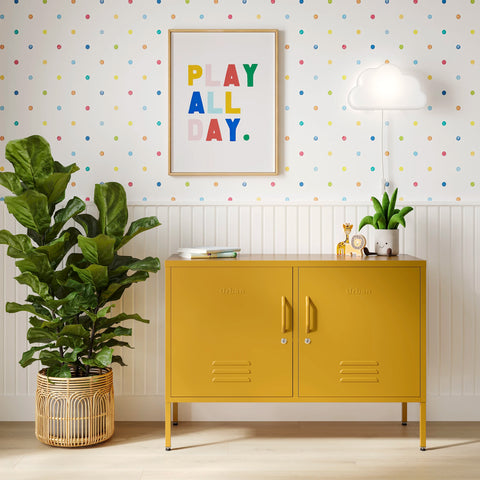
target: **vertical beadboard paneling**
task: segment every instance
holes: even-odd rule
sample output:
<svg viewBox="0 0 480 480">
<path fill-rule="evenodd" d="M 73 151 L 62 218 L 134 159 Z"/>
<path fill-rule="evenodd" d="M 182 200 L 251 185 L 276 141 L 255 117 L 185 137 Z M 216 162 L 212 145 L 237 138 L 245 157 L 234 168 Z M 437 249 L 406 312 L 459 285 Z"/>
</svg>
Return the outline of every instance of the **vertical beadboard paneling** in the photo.
<svg viewBox="0 0 480 480">
<path fill-rule="evenodd" d="M 322 208 L 321 223 L 321 253 L 333 252 L 337 251 L 333 248 L 335 247 L 333 239 L 333 235 L 332 230 L 334 229 L 333 216 L 333 206 L 327 206 Z"/>
<path fill-rule="evenodd" d="M 253 207 L 247 206 L 241 206 L 239 209 L 239 246 L 243 251 L 247 253 L 251 253 L 251 208 Z"/>
<path fill-rule="evenodd" d="M 286 244 L 285 253 L 290 254 L 294 254 L 298 253 L 298 206 L 288 206 L 285 213 L 286 223 L 286 230 L 285 234 L 286 240 Z"/>
<path fill-rule="evenodd" d="M 310 248 L 310 253 L 315 254 L 321 254 L 321 234 L 322 210 L 320 206 L 315 205 L 315 206 L 310 207 L 310 216 L 309 220 L 310 228 L 310 236 L 309 240 Z"/>
<path fill-rule="evenodd" d="M 134 205 L 129 207 L 130 220 L 155 214 L 163 225 L 132 240 L 122 253 L 138 257 L 158 255 L 162 263 L 162 271 L 148 279 L 144 284 L 136 284 L 127 290 L 122 300 L 117 302 L 114 312 L 136 312 L 152 321 L 147 325 L 131 321 L 127 325 L 133 327 L 134 336 L 130 339 L 135 349 L 120 349 L 128 368 L 115 367 L 115 394 L 132 400 L 144 396 L 161 396 L 164 391 L 164 260 L 180 246 L 197 245 L 209 243 L 241 246 L 243 253 L 330 253 L 335 251 L 336 244 L 344 238 L 342 224 L 347 221 L 356 225 L 372 209 L 367 205 L 287 205 L 263 206 L 259 205 L 179 206 Z M 480 241 L 480 206 L 443 206 L 430 205 L 417 207 L 407 218 L 407 230 L 401 229 L 401 244 L 404 252 L 427 259 L 427 387 L 429 396 L 451 397 L 466 400 L 473 395 L 480 395 L 480 257 L 477 246 Z M 7 315 L 0 308 L 0 327 L 3 337 L 0 343 L 2 364 L 0 368 L 0 397 L 32 395 L 35 387 L 35 368 L 23 370 L 17 362 L 26 346 L 27 314 Z M 6 248 L 0 245 L 0 301 L 23 301 L 28 291 L 11 280 L 17 274 L 13 259 L 6 256 Z M 0 208 L 0 227 L 19 233 L 17 226 L 2 204 Z M 374 230 L 367 226 L 362 232 L 367 238 L 368 245 L 373 249 Z"/>
<path fill-rule="evenodd" d="M 215 245 L 216 239 L 216 208 L 215 207 L 211 208 L 206 208 L 204 211 L 204 236 L 206 245 Z"/>
<path fill-rule="evenodd" d="M 146 299 L 142 316 L 151 322 L 147 325 L 141 324 L 145 333 L 145 353 L 143 356 L 143 361 L 145 380 L 145 388 L 144 393 L 147 395 L 154 395 L 158 390 L 158 382 L 159 364 L 162 359 L 163 345 L 160 333 L 162 329 L 160 323 L 162 308 L 159 292 L 163 291 L 161 280 L 165 274 L 162 270 L 156 274 L 151 274 L 146 283 Z M 149 245 L 153 245 L 160 246 L 160 232 L 165 229 L 164 225 L 145 232 L 145 255 L 154 256 L 154 252 L 149 250 Z M 155 206 L 150 206 L 145 209 L 145 217 L 156 216 L 157 212 Z M 151 359 L 158 359 L 152 363 Z M 135 328 L 140 324 L 136 322 Z M 191 228 L 191 219 L 189 225 Z"/>
<path fill-rule="evenodd" d="M 428 391 L 437 396 L 440 392 L 440 297 L 441 291 L 440 262 L 444 260 L 439 239 L 440 232 L 439 228 L 440 212 L 440 208 L 435 206 L 428 208 L 427 215 L 427 234 L 425 238 L 425 242 L 427 246 L 427 284 L 427 310 L 428 314 L 427 329 L 427 369 L 430 373 L 427 376 L 427 383 Z"/>
<path fill-rule="evenodd" d="M 250 208 L 251 221 L 250 219 L 251 237 L 250 241 L 251 249 L 251 253 L 260 253 L 264 252 L 263 243 L 263 207 L 258 206 L 254 206 Z"/>
<path fill-rule="evenodd" d="M 441 254 L 439 265 L 440 287 L 439 311 L 440 323 L 440 344 L 439 383 L 441 395 L 447 395 L 451 392 L 452 370 L 452 348 L 451 325 L 451 318 L 452 276 L 451 259 L 450 255 L 451 249 L 451 231 L 450 227 L 451 217 L 451 207 L 446 206 L 439 209 L 439 234 L 438 241 Z"/>
<path fill-rule="evenodd" d="M 216 221 L 215 234 L 216 236 L 214 244 L 223 246 L 224 245 L 228 245 L 228 241 L 227 239 L 228 235 L 227 228 L 227 206 L 220 206 L 216 208 Z"/>
<path fill-rule="evenodd" d="M 196 206 L 192 208 L 192 245 L 201 245 L 206 244 L 204 234 L 204 207 Z M 167 233 L 170 228 L 168 223 L 165 224 Z M 169 251 L 175 252 L 174 251 L 169 244 Z M 181 245 L 183 246 L 189 246 L 188 245 Z M 169 208 L 167 211 L 171 210 Z"/>
<path fill-rule="evenodd" d="M 307 207 L 301 208 L 297 207 L 298 225 L 298 254 L 307 254 L 311 252 L 310 243 L 310 232 L 311 226 L 310 215 L 310 211 L 311 207 Z"/>
<path fill-rule="evenodd" d="M 474 263 L 475 275 L 474 289 L 475 307 L 475 360 L 474 371 L 475 383 L 474 392 L 476 395 L 480 395 L 480 254 L 477 252 L 480 244 L 480 208 L 478 205 L 475 209 L 475 243 L 477 255 L 476 260 Z"/>
<path fill-rule="evenodd" d="M 182 247 L 186 246 L 193 245 L 193 226 L 192 211 L 192 207 L 188 206 L 181 206 L 180 209 L 180 223 L 181 227 L 180 236 L 180 246 Z"/>
<path fill-rule="evenodd" d="M 287 227 L 286 220 L 286 212 L 285 207 L 281 206 L 275 206 L 274 208 L 275 212 L 274 216 L 275 226 L 275 248 L 274 253 L 280 254 L 286 252 L 286 231 Z"/>
<path fill-rule="evenodd" d="M 263 238 L 262 236 L 263 246 L 263 251 L 266 253 L 275 253 L 275 241 L 274 243 L 275 235 L 275 227 L 274 206 L 267 206 L 263 208 L 263 226 L 262 230 Z"/>
<path fill-rule="evenodd" d="M 450 339 L 452 348 L 451 365 L 451 388 L 450 393 L 454 395 L 461 395 L 463 391 L 463 342 L 464 324 L 463 320 L 464 308 L 463 298 L 464 284 L 462 255 L 464 255 L 462 237 L 462 233 L 468 234 L 468 231 L 462 232 L 463 228 L 462 207 L 454 206 L 451 209 L 450 231 L 451 247 L 449 251 L 449 257 L 451 264 L 451 279 L 455 279 L 450 285 L 451 297 L 450 324 Z"/>
<path fill-rule="evenodd" d="M 229 207 L 227 213 L 227 237 L 229 246 L 234 246 L 238 247 L 240 245 L 239 224 L 239 207 L 235 206 L 233 207 Z"/>
</svg>

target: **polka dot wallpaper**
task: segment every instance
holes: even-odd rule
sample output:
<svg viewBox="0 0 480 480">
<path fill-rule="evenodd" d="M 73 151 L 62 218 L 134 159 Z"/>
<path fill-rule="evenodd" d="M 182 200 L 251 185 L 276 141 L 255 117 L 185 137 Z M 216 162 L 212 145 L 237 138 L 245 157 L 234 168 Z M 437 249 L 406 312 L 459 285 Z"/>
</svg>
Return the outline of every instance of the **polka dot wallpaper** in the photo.
<svg viewBox="0 0 480 480">
<path fill-rule="evenodd" d="M 477 202 L 480 182 L 480 0 L 2 0 L 0 7 L 0 143 L 2 151 L 9 140 L 35 134 L 43 135 L 51 143 L 54 158 L 65 163 L 76 162 L 81 170 L 73 177 L 69 192 L 89 200 L 96 182 L 119 181 L 126 187 L 129 201 L 165 203 L 281 203 L 364 202 L 381 191 L 382 156 L 386 178 L 391 188 L 398 186 L 401 198 L 407 202 Z M 274 28 L 279 30 L 279 175 L 267 177 L 168 177 L 168 30 L 177 28 Z M 420 110 L 386 111 L 382 112 L 351 110 L 346 99 L 362 70 L 390 62 L 418 80 L 427 97 L 427 106 Z M 1 154 L 0 172 L 11 167 Z"/>
</svg>

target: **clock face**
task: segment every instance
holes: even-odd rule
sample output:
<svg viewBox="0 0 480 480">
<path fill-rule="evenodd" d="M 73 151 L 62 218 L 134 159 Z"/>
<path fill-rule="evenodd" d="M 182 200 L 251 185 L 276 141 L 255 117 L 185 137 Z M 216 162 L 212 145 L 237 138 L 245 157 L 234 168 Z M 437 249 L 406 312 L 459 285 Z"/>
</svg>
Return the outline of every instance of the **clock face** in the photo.
<svg viewBox="0 0 480 480">
<path fill-rule="evenodd" d="M 351 237 L 351 245 L 356 249 L 360 249 L 364 248 L 366 244 L 366 240 L 364 236 L 362 235 L 357 234 Z"/>
</svg>

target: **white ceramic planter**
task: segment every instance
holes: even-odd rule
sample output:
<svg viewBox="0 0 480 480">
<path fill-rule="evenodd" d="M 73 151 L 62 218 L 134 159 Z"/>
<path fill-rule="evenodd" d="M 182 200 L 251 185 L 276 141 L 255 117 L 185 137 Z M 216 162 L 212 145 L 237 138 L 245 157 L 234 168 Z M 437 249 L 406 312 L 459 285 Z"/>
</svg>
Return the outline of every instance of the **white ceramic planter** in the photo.
<svg viewBox="0 0 480 480">
<path fill-rule="evenodd" d="M 385 256 L 389 255 L 389 249 L 391 249 L 390 255 L 398 255 L 399 251 L 399 229 L 376 229 L 375 232 L 375 252 L 377 255 L 381 255 Z"/>
</svg>

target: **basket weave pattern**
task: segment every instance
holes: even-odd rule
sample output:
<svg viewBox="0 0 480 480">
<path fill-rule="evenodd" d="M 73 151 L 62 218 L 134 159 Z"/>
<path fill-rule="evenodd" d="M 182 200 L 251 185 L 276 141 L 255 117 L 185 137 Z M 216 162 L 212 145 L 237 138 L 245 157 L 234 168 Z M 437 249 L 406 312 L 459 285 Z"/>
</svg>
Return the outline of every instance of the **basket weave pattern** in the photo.
<svg viewBox="0 0 480 480">
<path fill-rule="evenodd" d="M 38 440 L 48 445 L 66 447 L 90 446 L 108 440 L 114 433 L 114 405 L 113 374 L 110 368 L 92 370 L 95 375 L 86 377 L 61 378 L 47 377 L 44 370 L 39 371 L 37 378 L 35 425 L 35 432 Z"/>
</svg>

